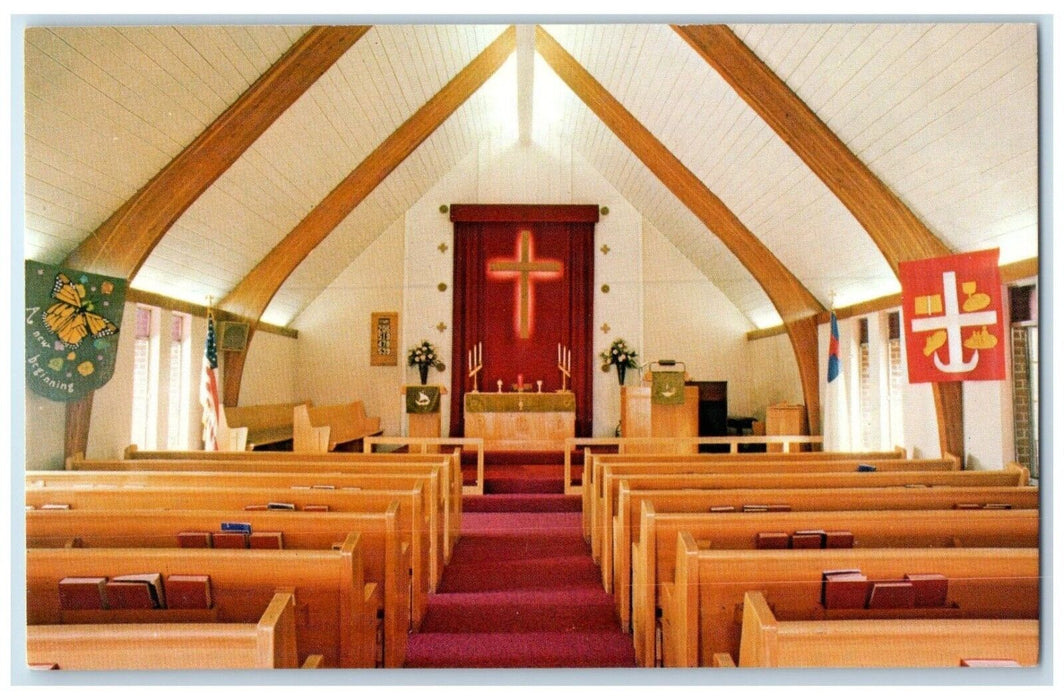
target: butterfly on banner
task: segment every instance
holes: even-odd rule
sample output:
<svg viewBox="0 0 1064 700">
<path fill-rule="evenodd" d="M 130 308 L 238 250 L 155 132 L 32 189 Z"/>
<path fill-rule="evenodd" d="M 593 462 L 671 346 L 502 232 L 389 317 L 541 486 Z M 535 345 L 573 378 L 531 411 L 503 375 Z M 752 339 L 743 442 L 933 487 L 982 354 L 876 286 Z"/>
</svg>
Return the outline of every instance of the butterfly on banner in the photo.
<svg viewBox="0 0 1064 700">
<path fill-rule="evenodd" d="M 119 329 L 114 323 L 94 311 L 94 304 L 84 298 L 84 287 L 73 283 L 66 274 L 60 272 L 56 275 L 51 296 L 57 301 L 46 309 L 44 316 L 44 323 L 66 346 L 76 348 L 87 337 L 100 338 L 115 334 Z"/>
</svg>

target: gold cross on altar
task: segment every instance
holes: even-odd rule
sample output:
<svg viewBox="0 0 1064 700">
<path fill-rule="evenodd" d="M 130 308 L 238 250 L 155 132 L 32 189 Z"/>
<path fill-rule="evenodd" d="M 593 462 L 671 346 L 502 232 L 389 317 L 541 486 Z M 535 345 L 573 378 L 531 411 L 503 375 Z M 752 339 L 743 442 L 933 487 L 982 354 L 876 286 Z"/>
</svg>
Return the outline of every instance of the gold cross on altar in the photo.
<svg viewBox="0 0 1064 700">
<path fill-rule="evenodd" d="M 557 277 L 562 271 L 562 263 L 554 260 L 536 261 L 532 260 L 532 245 L 530 232 L 526 230 L 520 232 L 520 251 L 518 260 L 490 262 L 488 266 L 489 272 L 504 273 L 517 273 L 519 289 L 519 338 L 530 338 L 531 300 L 531 275 L 550 278 Z"/>
</svg>

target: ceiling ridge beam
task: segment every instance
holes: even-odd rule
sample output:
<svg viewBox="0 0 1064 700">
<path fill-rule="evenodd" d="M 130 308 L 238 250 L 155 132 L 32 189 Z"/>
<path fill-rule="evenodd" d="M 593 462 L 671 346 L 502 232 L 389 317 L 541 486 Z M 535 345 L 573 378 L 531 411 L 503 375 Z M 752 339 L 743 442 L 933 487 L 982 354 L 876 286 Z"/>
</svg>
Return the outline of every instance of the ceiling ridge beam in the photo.
<svg viewBox="0 0 1064 700">
<path fill-rule="evenodd" d="M 724 25 L 672 25 L 674 29 L 790 147 L 839 199 L 861 224 L 880 250 L 896 275 L 901 261 L 949 255 L 954 252 L 934 234 L 842 141 L 730 28 Z"/>
<path fill-rule="evenodd" d="M 181 216 L 254 142 L 282 114 L 372 27 L 368 26 L 315 26 L 306 32 L 230 106 L 131 198 L 116 211 L 66 258 L 64 265 L 131 280 L 165 234 Z"/>
<path fill-rule="evenodd" d="M 536 27 L 536 49 L 558 75 L 588 107 L 677 198 L 734 254 L 760 285 L 775 307 L 788 330 L 797 362 L 811 428 L 817 434 L 819 426 L 819 389 L 815 316 L 826 309 L 804 286 L 710 189 L 667 148 L 541 26 Z"/>
<path fill-rule="evenodd" d="M 510 26 L 409 118 L 387 137 L 364 159 L 275 246 L 238 284 L 219 304 L 220 308 L 254 321 L 259 319 L 280 287 L 302 261 L 397 167 L 498 70 L 515 48 L 515 28 Z"/>
</svg>

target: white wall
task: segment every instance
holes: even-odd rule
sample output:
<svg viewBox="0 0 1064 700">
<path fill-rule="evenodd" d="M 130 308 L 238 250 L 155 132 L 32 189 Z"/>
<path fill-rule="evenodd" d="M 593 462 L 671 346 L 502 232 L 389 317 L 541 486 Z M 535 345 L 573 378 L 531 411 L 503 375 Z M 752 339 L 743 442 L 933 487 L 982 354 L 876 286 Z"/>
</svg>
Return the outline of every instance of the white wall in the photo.
<svg viewBox="0 0 1064 700">
<path fill-rule="evenodd" d="M 401 217 L 380 236 L 309 305 L 291 325 L 300 332 L 294 360 L 294 386 L 292 392 L 295 400 L 309 400 L 318 405 L 345 403 L 355 400 L 363 400 L 367 415 L 380 416 L 383 432 L 394 435 L 398 433 L 400 417 L 398 392 L 403 378 L 404 361 L 401 350 L 406 338 L 399 338 L 400 357 L 398 366 L 370 366 L 371 313 L 399 311 L 403 303 L 403 221 Z"/>
<path fill-rule="evenodd" d="M 745 334 L 753 328 L 749 320 L 739 312 L 716 286 L 705 277 L 679 250 L 651 225 L 645 221 L 643 279 L 645 302 L 645 335 L 644 360 L 673 359 L 684 362 L 692 380 L 728 381 L 728 414 L 739 416 L 756 416 L 763 420 L 765 406 L 778 402 L 803 403 L 794 354 L 786 336 L 748 341 Z"/>
<path fill-rule="evenodd" d="M 305 399 L 298 389 L 297 370 L 300 361 L 298 339 L 260 331 L 254 334 L 246 350 L 247 356 L 244 364 L 238 406 L 287 403 L 294 403 Z M 198 367 L 201 360 L 202 347 L 197 344 L 194 359 Z M 222 363 L 221 372 L 225 372 L 224 361 L 220 359 Z"/>
</svg>

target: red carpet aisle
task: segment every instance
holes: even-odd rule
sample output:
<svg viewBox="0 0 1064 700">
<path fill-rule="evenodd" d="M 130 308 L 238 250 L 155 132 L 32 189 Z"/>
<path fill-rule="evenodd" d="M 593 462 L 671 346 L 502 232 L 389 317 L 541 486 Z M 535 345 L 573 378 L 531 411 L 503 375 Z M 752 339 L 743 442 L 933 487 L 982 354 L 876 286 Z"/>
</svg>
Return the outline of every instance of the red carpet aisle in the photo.
<svg viewBox="0 0 1064 700">
<path fill-rule="evenodd" d="M 465 496 L 462 535 L 445 570 L 438 593 L 430 597 L 429 608 L 420 630 L 410 636 L 406 664 L 407 668 L 595 668 L 636 666 L 631 637 L 621 632 L 611 597 L 602 588 L 600 572 L 581 533 L 580 498 L 562 495 L 560 454 L 549 464 L 537 456 L 527 455 L 532 464 L 521 464 L 511 455 L 507 464 L 489 464 L 486 468 L 485 496 Z"/>
</svg>

